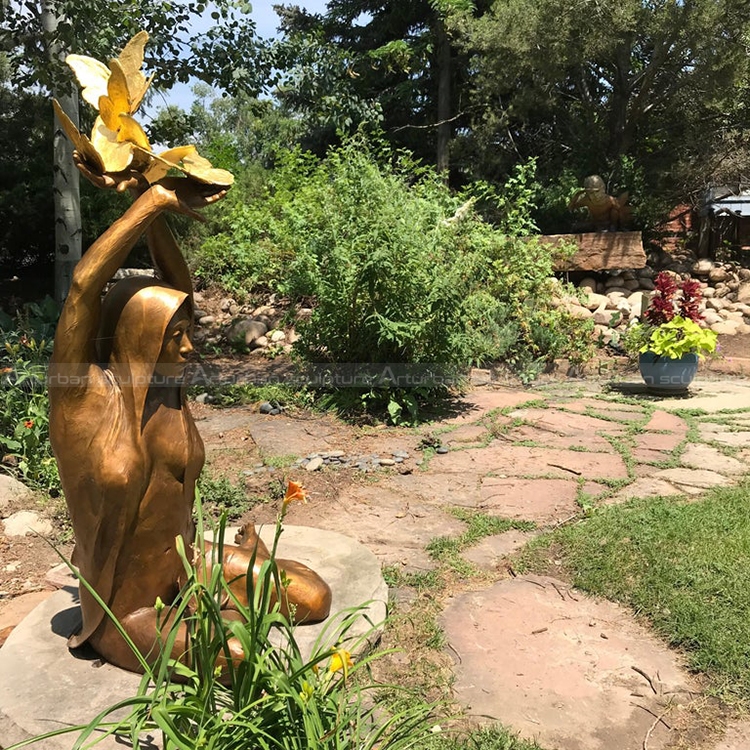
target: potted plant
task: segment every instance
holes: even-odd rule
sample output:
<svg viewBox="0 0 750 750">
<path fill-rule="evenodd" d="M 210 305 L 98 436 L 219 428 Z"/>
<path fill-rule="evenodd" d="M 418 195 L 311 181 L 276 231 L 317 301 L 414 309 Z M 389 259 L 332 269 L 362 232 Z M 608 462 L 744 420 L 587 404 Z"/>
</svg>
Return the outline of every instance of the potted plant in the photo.
<svg viewBox="0 0 750 750">
<path fill-rule="evenodd" d="M 641 322 L 635 324 L 628 335 L 628 348 L 639 352 L 639 369 L 648 388 L 655 392 L 676 393 L 685 392 L 697 372 L 698 360 L 716 351 L 717 334 L 701 325 L 704 319 L 700 309 L 701 295 L 699 282 L 689 279 L 683 281 L 679 284 L 672 274 L 660 272 L 655 279 L 655 292 Z"/>
</svg>

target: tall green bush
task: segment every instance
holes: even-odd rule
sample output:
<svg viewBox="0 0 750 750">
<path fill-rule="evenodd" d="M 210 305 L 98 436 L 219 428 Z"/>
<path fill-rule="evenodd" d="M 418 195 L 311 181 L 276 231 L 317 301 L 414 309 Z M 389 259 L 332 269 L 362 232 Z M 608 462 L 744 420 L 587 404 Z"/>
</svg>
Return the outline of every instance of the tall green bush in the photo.
<svg viewBox="0 0 750 750">
<path fill-rule="evenodd" d="M 418 165 L 408 153 L 395 152 L 356 136 L 320 160 L 299 150 L 288 153 L 272 173 L 262 199 L 247 203 L 237 199 L 222 217 L 222 231 L 204 243 L 197 256 L 198 274 L 245 295 L 262 286 L 297 300 L 312 300 L 314 311 L 310 321 L 300 326 L 297 350 L 306 361 L 334 363 L 432 363 L 458 367 L 503 360 L 525 373 L 532 373 L 548 358 L 565 354 L 572 338 L 589 336 L 582 326 L 551 305 L 553 260 L 548 249 L 531 237 L 535 229 L 530 218 L 535 199 L 534 162 L 517 169 L 500 191 L 481 184 L 462 194 L 454 194 L 433 170 Z M 490 225 L 474 208 L 478 199 L 484 208 L 490 205 L 497 221 Z"/>
</svg>

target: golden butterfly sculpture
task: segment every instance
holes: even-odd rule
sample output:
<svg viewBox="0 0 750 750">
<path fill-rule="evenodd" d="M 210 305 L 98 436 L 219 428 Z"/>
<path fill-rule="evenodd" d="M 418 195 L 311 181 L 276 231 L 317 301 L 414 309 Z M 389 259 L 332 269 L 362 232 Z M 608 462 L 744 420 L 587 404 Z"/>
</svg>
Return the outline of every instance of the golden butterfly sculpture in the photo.
<svg viewBox="0 0 750 750">
<path fill-rule="evenodd" d="M 147 79 L 141 71 L 145 45 L 148 40 L 148 33 L 142 30 L 130 40 L 117 58 L 110 61 L 108 66 L 93 58 L 80 55 L 70 55 L 65 59 L 81 85 L 83 98 L 99 111 L 90 138 L 81 133 L 54 99 L 53 105 L 61 125 L 84 160 L 100 173 L 115 172 L 131 169 L 142 172 L 150 184 L 158 181 L 173 168 L 200 182 L 227 187 L 234 182 L 233 174 L 225 170 L 214 168 L 208 160 L 198 154 L 196 147 L 191 145 L 173 148 L 159 154 L 153 152 L 143 129 L 133 116 L 140 105 L 153 77 Z"/>
</svg>

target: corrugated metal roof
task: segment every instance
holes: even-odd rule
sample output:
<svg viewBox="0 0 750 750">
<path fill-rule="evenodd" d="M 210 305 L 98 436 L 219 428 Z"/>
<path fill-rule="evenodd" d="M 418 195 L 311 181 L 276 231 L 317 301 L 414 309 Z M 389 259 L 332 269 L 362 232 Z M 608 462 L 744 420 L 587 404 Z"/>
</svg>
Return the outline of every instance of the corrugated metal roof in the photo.
<svg viewBox="0 0 750 750">
<path fill-rule="evenodd" d="M 746 199 L 740 202 L 738 201 L 727 202 L 721 201 L 711 204 L 710 207 L 714 214 L 720 215 L 724 214 L 728 215 L 732 215 L 740 217 L 750 217 L 750 199 Z"/>
<path fill-rule="evenodd" d="M 723 187 L 715 187 L 708 190 L 707 203 L 707 208 L 711 213 L 721 215 L 731 215 L 739 217 L 750 217 L 750 192 L 742 191 L 738 194 L 734 194 L 734 192 L 731 188 Z"/>
</svg>

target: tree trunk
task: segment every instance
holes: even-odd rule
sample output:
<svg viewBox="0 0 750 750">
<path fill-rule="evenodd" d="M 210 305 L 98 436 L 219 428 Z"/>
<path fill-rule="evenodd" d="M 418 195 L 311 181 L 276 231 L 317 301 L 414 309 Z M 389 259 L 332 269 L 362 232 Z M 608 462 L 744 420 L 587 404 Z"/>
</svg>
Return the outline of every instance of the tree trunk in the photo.
<svg viewBox="0 0 750 750">
<path fill-rule="evenodd" d="M 451 51 L 449 38 L 443 20 L 438 18 L 435 25 L 436 45 L 436 60 L 438 84 L 437 97 L 437 138 L 436 165 L 438 172 L 447 172 L 450 164 L 449 157 L 449 148 L 452 131 L 450 120 L 451 114 Z"/>
<path fill-rule="evenodd" d="M 56 122 L 53 139 L 53 179 L 55 227 L 55 299 L 60 305 L 65 299 L 70 287 L 74 268 L 81 256 L 81 223 L 79 174 L 73 163 L 73 145 Z M 74 86 L 60 84 L 53 86 L 53 94 L 60 104 L 62 109 L 77 127 L 79 122 L 78 93 Z M 56 12 L 54 0 L 45 0 L 42 12 L 42 27 L 48 40 L 52 40 L 60 19 Z M 48 54 L 51 60 L 61 59 L 65 52 L 56 43 L 49 43 Z"/>
</svg>

